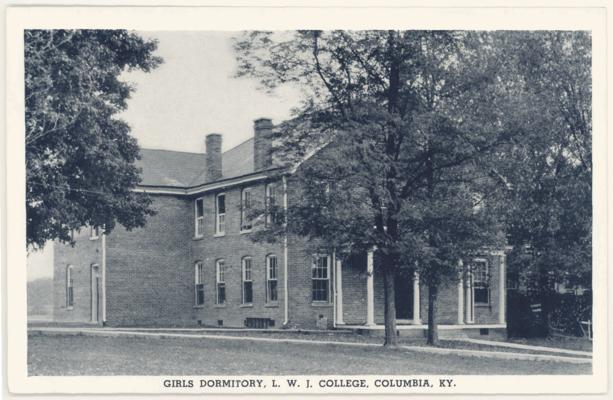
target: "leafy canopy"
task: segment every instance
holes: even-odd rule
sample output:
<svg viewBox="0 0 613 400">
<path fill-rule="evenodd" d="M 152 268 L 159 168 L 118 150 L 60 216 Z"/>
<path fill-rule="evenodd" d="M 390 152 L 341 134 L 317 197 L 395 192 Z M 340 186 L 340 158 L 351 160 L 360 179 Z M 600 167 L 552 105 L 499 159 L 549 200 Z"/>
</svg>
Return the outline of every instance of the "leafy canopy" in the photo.
<svg viewBox="0 0 613 400">
<path fill-rule="evenodd" d="M 87 225 L 104 227 L 109 233 L 118 221 L 128 229 L 144 225 L 147 214 L 152 214 L 148 197 L 130 190 L 139 182 L 139 172 L 133 163 L 139 158 L 139 150 L 136 140 L 129 135 L 129 126 L 116 115 L 126 108 L 126 101 L 134 88 L 119 78 L 124 70 L 139 69 L 149 72 L 162 61 L 154 55 L 156 41 L 145 40 L 134 33 L 122 30 L 27 30 L 24 35 L 25 51 L 25 68 L 26 176 L 27 244 L 34 248 L 44 245 L 45 241 L 57 239 L 63 242 L 71 242 L 71 231 Z"/>
</svg>

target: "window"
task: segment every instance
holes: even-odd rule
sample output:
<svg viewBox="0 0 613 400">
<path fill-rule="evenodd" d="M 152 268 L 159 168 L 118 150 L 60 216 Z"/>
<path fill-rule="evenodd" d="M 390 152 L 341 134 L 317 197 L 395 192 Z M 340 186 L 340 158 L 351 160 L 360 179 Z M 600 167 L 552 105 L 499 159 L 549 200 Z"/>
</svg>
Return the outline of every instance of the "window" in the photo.
<svg viewBox="0 0 613 400">
<path fill-rule="evenodd" d="M 474 299 L 475 303 L 489 304 L 489 277 L 488 264 L 486 260 L 481 259 L 477 259 L 473 261 L 472 269 L 474 284 Z"/>
<path fill-rule="evenodd" d="M 278 221 L 278 217 L 279 217 L 277 208 L 278 206 L 277 189 L 277 185 L 273 183 L 266 184 L 266 226 L 269 226 Z"/>
<path fill-rule="evenodd" d="M 249 215 L 251 211 L 252 205 L 252 193 L 250 188 L 242 189 L 241 196 L 241 231 L 247 231 L 251 230 L 252 226 L 252 222 Z"/>
<path fill-rule="evenodd" d="M 226 210 L 225 203 L 225 194 L 218 194 L 216 197 L 216 229 L 215 231 L 217 235 L 225 235 L 225 214 Z"/>
<path fill-rule="evenodd" d="M 329 302 L 329 256 L 313 256 L 312 273 L 312 291 L 313 301 L 324 302 Z"/>
<path fill-rule="evenodd" d="M 201 197 L 200 199 L 196 199 L 195 204 L 195 237 L 202 237 L 204 233 L 204 201 Z"/>
<path fill-rule="evenodd" d="M 277 284 L 278 284 L 277 277 L 277 259 L 275 255 L 270 255 L 266 257 L 266 302 L 274 302 L 278 301 Z"/>
<path fill-rule="evenodd" d="M 199 260 L 195 265 L 195 305 L 200 306 L 204 304 L 204 272 L 203 263 Z"/>
<path fill-rule="evenodd" d="M 249 256 L 242 259 L 242 304 L 251 304 L 253 301 L 253 291 L 252 268 L 252 260 Z"/>
<path fill-rule="evenodd" d="M 68 308 L 72 308 L 74 304 L 73 278 L 72 274 L 73 272 L 73 267 L 72 265 L 68 265 L 66 269 L 66 307 Z"/>
<path fill-rule="evenodd" d="M 90 240 L 94 240 L 99 238 L 100 234 L 100 228 L 96 226 L 90 226 Z"/>
<path fill-rule="evenodd" d="M 226 294 L 225 271 L 225 260 L 218 260 L 216 263 L 216 304 L 225 304 L 226 298 Z"/>
</svg>

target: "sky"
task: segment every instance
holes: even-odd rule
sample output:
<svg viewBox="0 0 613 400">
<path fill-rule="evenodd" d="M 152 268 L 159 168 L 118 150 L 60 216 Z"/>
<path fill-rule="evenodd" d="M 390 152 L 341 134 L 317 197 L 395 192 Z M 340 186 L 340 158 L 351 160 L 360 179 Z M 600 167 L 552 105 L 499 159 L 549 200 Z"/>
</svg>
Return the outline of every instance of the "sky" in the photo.
<svg viewBox="0 0 613 400">
<path fill-rule="evenodd" d="M 277 123 L 289 117 L 291 108 L 298 104 L 298 92 L 289 88 L 278 90 L 272 95 L 258 89 L 258 82 L 254 79 L 234 77 L 237 65 L 232 47 L 232 38 L 239 32 L 139 32 L 145 38 L 154 38 L 159 41 L 157 54 L 164 59 L 164 63 L 150 73 L 140 71 L 124 74 L 123 78 L 136 84 L 136 89 L 128 103 L 128 110 L 121 115 L 131 126 L 133 135 L 137 138 L 141 147 L 196 152 L 204 152 L 204 136 L 209 133 L 222 133 L 224 151 L 253 136 L 253 120 L 267 116 Z"/>
<path fill-rule="evenodd" d="M 161 149 L 194 152 L 204 152 L 204 140 L 207 133 L 222 133 L 222 150 L 227 150 L 253 136 L 253 120 L 262 117 L 272 118 L 273 123 L 278 123 L 289 117 L 291 108 L 298 105 L 299 97 L 298 90 L 291 88 L 281 88 L 272 95 L 258 89 L 258 82 L 253 79 L 234 77 L 237 65 L 232 47 L 232 38 L 239 32 L 139 32 L 143 37 L 159 40 L 156 54 L 164 59 L 163 64 L 149 73 L 134 71 L 123 74 L 122 79 L 133 83 L 136 89 L 127 103 L 129 108 L 119 116 L 130 125 L 132 134 L 143 148 Z M 52 248 L 48 246 L 42 251 L 28 255 L 28 280 L 52 276 Z"/>
</svg>

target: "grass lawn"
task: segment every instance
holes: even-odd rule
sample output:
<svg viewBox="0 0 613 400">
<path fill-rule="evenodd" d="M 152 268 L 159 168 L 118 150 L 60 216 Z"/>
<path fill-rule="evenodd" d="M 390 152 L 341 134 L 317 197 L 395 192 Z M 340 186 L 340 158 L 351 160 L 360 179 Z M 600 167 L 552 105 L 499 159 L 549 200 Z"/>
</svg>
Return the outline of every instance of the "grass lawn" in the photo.
<svg viewBox="0 0 613 400">
<path fill-rule="evenodd" d="M 470 374 L 515 374 L 519 375 L 542 374 L 591 374 L 591 365 L 548 362 L 484 359 L 451 355 L 434 355 L 401 350 L 388 350 L 381 347 L 366 348 L 335 345 L 255 342 L 214 339 L 110 337 L 29 335 L 28 348 L 28 370 L 30 375 L 265 375 L 374 374 L 378 375 L 443 374 L 465 375 Z"/>
</svg>

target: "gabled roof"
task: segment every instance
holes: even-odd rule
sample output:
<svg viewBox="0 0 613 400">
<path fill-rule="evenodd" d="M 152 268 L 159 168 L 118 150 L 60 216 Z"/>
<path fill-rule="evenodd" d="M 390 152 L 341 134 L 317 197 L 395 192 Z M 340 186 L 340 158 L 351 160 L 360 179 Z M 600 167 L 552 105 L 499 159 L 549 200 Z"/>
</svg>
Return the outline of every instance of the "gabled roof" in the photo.
<svg viewBox="0 0 613 400">
<path fill-rule="evenodd" d="M 150 149 L 141 149 L 141 159 L 135 164 L 142 169 L 140 185 L 145 186 L 168 187 L 186 188 L 211 183 L 206 181 L 206 157 L 204 153 L 197 153 Z M 240 144 L 222 153 L 222 179 L 229 179 L 249 174 L 254 172 L 253 151 L 253 137 Z"/>
</svg>

